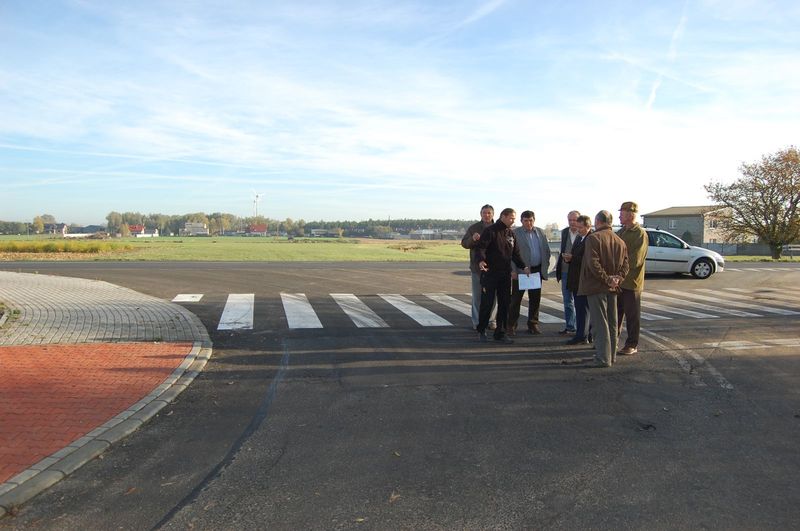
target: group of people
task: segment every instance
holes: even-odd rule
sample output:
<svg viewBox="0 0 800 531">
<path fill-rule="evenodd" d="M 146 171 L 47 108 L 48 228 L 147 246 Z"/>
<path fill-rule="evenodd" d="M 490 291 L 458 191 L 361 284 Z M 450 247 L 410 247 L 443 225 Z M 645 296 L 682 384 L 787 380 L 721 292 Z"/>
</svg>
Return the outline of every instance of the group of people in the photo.
<svg viewBox="0 0 800 531">
<path fill-rule="evenodd" d="M 612 367 L 618 355 L 635 355 L 638 351 L 641 305 L 648 240 L 646 232 L 637 221 L 638 207 L 635 202 L 625 201 L 619 208 L 621 228 L 615 233 L 612 229 L 613 215 L 605 210 L 598 212 L 593 220 L 577 211 L 568 212 L 568 227 L 562 230 L 560 249 L 555 270 L 556 280 L 560 282 L 563 300 L 565 325 L 559 334 L 572 337 L 565 343 L 570 345 L 593 344 L 595 349 L 593 367 Z M 521 213 L 521 227 L 512 228 L 516 220 L 516 210 L 506 207 L 495 222 L 493 206 L 486 204 L 481 209 L 481 219 L 468 228 L 462 240 L 462 246 L 470 250 L 470 269 L 472 273 L 472 322 L 481 342 L 488 342 L 487 330 L 493 330 L 494 341 L 512 343 L 517 330 L 522 298 L 528 293 L 527 333 L 540 335 L 539 314 L 542 281 L 548 280 L 551 251 L 544 231 L 535 225 L 535 215 L 530 209 Z M 623 348 L 618 344 L 624 322 L 627 335 Z"/>
</svg>

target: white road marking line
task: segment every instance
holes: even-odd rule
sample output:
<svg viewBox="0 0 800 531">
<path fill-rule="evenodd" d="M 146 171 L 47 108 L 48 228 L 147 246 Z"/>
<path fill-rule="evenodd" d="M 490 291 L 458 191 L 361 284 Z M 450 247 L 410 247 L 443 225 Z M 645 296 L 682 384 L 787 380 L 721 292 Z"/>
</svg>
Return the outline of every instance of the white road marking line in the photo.
<svg viewBox="0 0 800 531">
<path fill-rule="evenodd" d="M 669 297 L 651 292 L 649 292 L 645 295 L 649 298 L 654 298 L 666 302 L 678 303 L 680 305 L 689 305 L 693 308 L 710 311 L 742 317 L 761 317 L 761 315 L 743 311 L 717 307 L 718 306 L 712 306 L 697 302 L 673 297 Z"/>
<path fill-rule="evenodd" d="M 651 331 L 643 331 L 641 333 L 649 337 L 653 337 L 665 343 L 670 344 L 673 348 L 686 353 L 700 363 L 715 379 L 720 387 L 724 389 L 733 389 L 733 385 L 714 367 L 704 358 L 693 350 L 669 338 Z"/>
<path fill-rule="evenodd" d="M 457 311 L 463 314 L 471 317 L 471 304 L 459 300 L 451 296 L 441 293 L 430 293 L 424 295 L 432 300 Z"/>
<path fill-rule="evenodd" d="M 768 295 L 776 297 L 775 302 L 779 304 L 781 299 L 785 299 L 794 302 L 800 302 L 800 293 L 792 292 L 785 288 L 778 289 L 770 288 L 764 288 L 757 291 L 740 288 L 724 288 L 725 290 L 739 293 L 748 294 L 754 299 L 758 295 Z"/>
<path fill-rule="evenodd" d="M 244 329 L 251 330 L 253 326 L 254 300 L 254 294 L 229 294 L 217 328 L 219 330 L 231 330 Z"/>
<path fill-rule="evenodd" d="M 698 291 L 705 293 L 713 294 L 725 299 L 725 303 L 731 305 L 742 308 L 748 308 L 765 312 L 783 315 L 799 315 L 800 313 L 796 311 L 770 307 L 763 304 L 754 304 L 735 301 L 729 299 L 746 300 L 753 300 L 753 296 L 742 295 L 728 292 L 724 292 L 707 289 L 699 289 Z M 699 298 L 700 296 L 695 295 L 694 298 Z"/>
<path fill-rule="evenodd" d="M 172 300 L 172 302 L 197 302 L 201 300 L 204 294 L 177 294 Z"/>
<path fill-rule="evenodd" d="M 699 319 L 711 319 L 718 318 L 718 316 L 694 311 L 681 308 L 674 308 L 656 303 L 645 300 L 642 300 L 642 306 L 666 313 L 672 313 Z"/>
<path fill-rule="evenodd" d="M 309 329 L 322 328 L 322 325 L 304 293 L 291 294 L 287 293 L 280 293 L 288 325 L 290 329 Z"/>
<path fill-rule="evenodd" d="M 563 317 L 556 317 L 540 310 L 539 315 L 539 321 L 542 323 L 561 323 L 564 321 Z M 520 319 L 527 318 L 528 313 L 528 303 L 521 305 Z M 541 303 L 540 306 L 541 309 Z"/>
<path fill-rule="evenodd" d="M 686 292 L 675 290 L 660 290 L 664 292 L 671 293 L 693 299 L 718 303 L 723 303 L 729 306 L 767 312 L 768 313 L 781 313 L 784 311 L 773 311 L 769 308 L 766 308 L 761 305 L 729 300 L 724 300 L 720 297 L 714 297 L 690 292 Z M 708 290 L 712 293 L 718 293 L 711 290 Z"/>
<path fill-rule="evenodd" d="M 563 302 L 556 302 L 542 297 L 540 306 L 544 306 L 547 307 L 561 310 L 563 313 Z M 641 312 L 640 317 L 645 320 L 669 320 L 673 319 L 672 317 L 664 316 L 643 312 Z M 557 323 L 563 321 L 563 318 L 556 320 Z"/>
<path fill-rule="evenodd" d="M 722 348 L 726 350 L 743 350 L 757 348 L 761 348 L 764 346 L 759 344 L 748 341 L 720 341 L 718 342 L 704 343 L 704 345 L 714 348 Z"/>
<path fill-rule="evenodd" d="M 690 362 L 677 351 L 651 337 L 652 332 L 642 330 L 640 333 L 642 339 L 643 339 L 659 348 L 668 355 L 674 358 L 681 368 L 693 382 L 693 386 L 698 387 L 706 387 L 706 384 L 702 380 L 698 372 L 694 370 Z"/>
<path fill-rule="evenodd" d="M 800 347 L 800 339 L 796 338 L 785 338 L 781 339 L 767 339 L 763 341 L 774 345 L 781 346 Z"/>
<path fill-rule="evenodd" d="M 420 306 L 403 296 L 398 294 L 377 294 L 387 302 L 414 320 L 421 325 L 426 327 L 441 326 L 453 326 L 450 322 L 423 307 Z"/>
<path fill-rule="evenodd" d="M 348 294 L 332 293 L 330 295 L 358 328 L 383 328 L 388 327 L 388 324 L 362 301 L 353 294 Z"/>
</svg>

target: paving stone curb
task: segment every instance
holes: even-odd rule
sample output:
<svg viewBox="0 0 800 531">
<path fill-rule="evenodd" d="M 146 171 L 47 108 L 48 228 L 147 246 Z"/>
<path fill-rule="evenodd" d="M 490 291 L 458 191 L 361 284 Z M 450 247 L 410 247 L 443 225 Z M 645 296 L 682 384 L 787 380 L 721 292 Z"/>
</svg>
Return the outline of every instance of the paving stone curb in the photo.
<svg viewBox="0 0 800 531">
<path fill-rule="evenodd" d="M 138 341 L 192 342 L 192 349 L 182 362 L 163 383 L 141 400 L 64 448 L 43 459 L 0 485 L 0 519 L 14 512 L 15 508 L 47 489 L 105 451 L 110 446 L 135 431 L 177 397 L 201 372 L 212 354 L 212 345 L 206 329 L 198 317 L 181 306 L 101 281 L 19 273 L 0 272 L 0 295 L 20 310 L 19 318 L 10 321 L 0 335 L 0 345 L 9 345 Z M 0 318 L 2 324 L 10 317 L 7 310 Z"/>
<path fill-rule="evenodd" d="M 192 349 L 183 362 L 164 382 L 144 398 L 91 432 L 50 456 L 43 459 L 26 470 L 0 485 L 0 519 L 9 514 L 12 510 L 47 489 L 102 453 L 113 444 L 134 432 L 178 396 L 199 373 L 212 355 L 212 347 L 210 341 L 195 341 Z"/>
</svg>

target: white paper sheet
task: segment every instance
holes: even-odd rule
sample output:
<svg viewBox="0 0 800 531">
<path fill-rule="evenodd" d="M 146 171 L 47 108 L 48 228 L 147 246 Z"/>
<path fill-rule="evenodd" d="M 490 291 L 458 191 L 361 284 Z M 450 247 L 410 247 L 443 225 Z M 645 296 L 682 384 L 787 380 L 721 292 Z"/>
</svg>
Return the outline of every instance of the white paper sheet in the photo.
<svg viewBox="0 0 800 531">
<path fill-rule="evenodd" d="M 542 286 L 541 281 L 541 276 L 538 272 L 527 275 L 521 273 L 518 275 L 519 287 L 520 290 L 537 289 L 541 289 Z"/>
</svg>

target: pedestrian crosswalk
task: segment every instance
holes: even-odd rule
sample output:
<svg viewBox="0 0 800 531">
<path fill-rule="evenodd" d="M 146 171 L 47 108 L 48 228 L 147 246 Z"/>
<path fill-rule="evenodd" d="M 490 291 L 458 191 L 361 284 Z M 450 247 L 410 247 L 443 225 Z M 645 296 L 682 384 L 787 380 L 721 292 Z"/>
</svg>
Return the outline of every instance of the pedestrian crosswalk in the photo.
<svg viewBox="0 0 800 531">
<path fill-rule="evenodd" d="M 256 308 L 258 304 L 276 304 L 266 299 L 257 299 L 254 293 L 246 294 L 228 294 L 216 326 L 221 331 L 251 330 L 256 328 L 318 329 L 345 324 L 360 329 L 469 326 L 471 313 L 470 294 L 425 293 L 416 295 L 390 294 L 359 295 L 348 293 L 334 293 L 309 297 L 304 293 L 280 293 L 281 312 L 272 312 L 259 323 L 255 322 Z M 756 318 L 771 316 L 800 316 L 800 289 L 752 290 L 741 288 L 707 289 L 699 288 L 687 290 L 668 289 L 645 291 L 642 297 L 642 321 L 659 321 L 685 319 Z M 563 323 L 563 307 L 560 297 L 542 295 L 540 311 L 540 323 Z M 190 306 L 211 298 L 205 294 L 179 294 L 172 300 Z M 527 315 L 527 308 L 523 302 L 522 316 Z"/>
</svg>

